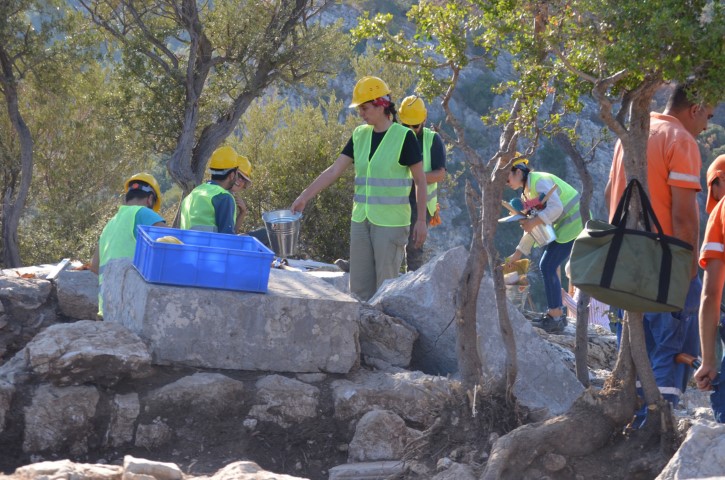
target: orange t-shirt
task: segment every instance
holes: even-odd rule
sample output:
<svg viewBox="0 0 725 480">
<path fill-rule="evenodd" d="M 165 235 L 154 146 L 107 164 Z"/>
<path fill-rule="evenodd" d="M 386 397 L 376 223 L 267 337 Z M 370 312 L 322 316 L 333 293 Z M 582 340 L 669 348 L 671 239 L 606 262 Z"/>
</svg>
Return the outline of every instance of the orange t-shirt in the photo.
<svg viewBox="0 0 725 480">
<path fill-rule="evenodd" d="M 725 203 L 722 198 L 717 204 L 709 216 L 705 233 L 703 244 L 701 248 L 699 262 L 700 267 L 705 268 L 707 263 L 708 259 L 717 258 L 725 261 Z"/>
<path fill-rule="evenodd" d="M 647 152 L 649 197 L 656 215 L 666 235 L 673 235 L 672 214 L 672 196 L 670 187 L 688 188 L 698 191 L 702 190 L 700 180 L 701 158 L 695 138 L 688 132 L 677 118 L 671 116 L 652 112 L 650 116 L 650 128 Z M 626 180 L 623 163 L 623 150 L 620 141 L 616 143 L 610 174 L 611 194 L 609 208 L 609 216 L 610 222 L 626 186 Z"/>
</svg>

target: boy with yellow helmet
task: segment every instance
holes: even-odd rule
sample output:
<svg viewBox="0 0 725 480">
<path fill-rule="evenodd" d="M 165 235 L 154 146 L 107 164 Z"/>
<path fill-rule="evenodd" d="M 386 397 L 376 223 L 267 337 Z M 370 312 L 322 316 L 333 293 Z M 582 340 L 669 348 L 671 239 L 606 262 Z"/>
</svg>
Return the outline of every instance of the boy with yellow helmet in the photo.
<svg viewBox="0 0 725 480">
<path fill-rule="evenodd" d="M 395 122 L 397 113 L 387 84 L 380 78 L 366 75 L 355 84 L 350 108 L 356 108 L 365 124 L 358 127 L 334 163 L 324 171 L 303 191 L 290 207 L 292 211 L 301 212 L 312 198 L 335 181 L 352 165 L 356 171 L 350 234 L 350 288 L 352 293 L 364 301 L 370 299 L 384 280 L 396 277 L 399 273 L 411 227 L 411 208 L 408 198 L 413 182 L 416 187 L 418 215 L 411 238 L 420 247 L 426 239 L 427 231 L 425 220 L 426 197 L 425 180 L 420 149 L 412 131 Z"/>
<path fill-rule="evenodd" d="M 423 98 L 413 95 L 405 98 L 401 103 L 399 114 L 401 124 L 411 129 L 415 134 L 423 156 L 423 166 L 425 174 L 427 187 L 426 224 L 430 226 L 432 217 L 438 213 L 438 184 L 445 179 L 446 171 L 446 152 L 444 144 L 439 134 L 424 126 L 428 114 Z M 423 247 L 416 247 L 410 237 L 406 249 L 406 260 L 408 272 L 416 270 L 423 264 Z M 417 205 L 415 191 L 411 190 L 409 198 L 411 209 L 411 224 L 415 224 L 417 220 Z"/>
<path fill-rule="evenodd" d="M 161 203 L 161 196 L 159 184 L 153 176 L 147 173 L 139 173 L 129 178 L 124 184 L 125 200 L 114 217 L 107 223 L 102 232 L 91 262 L 91 270 L 99 276 L 99 316 L 103 316 L 103 304 L 102 300 L 103 284 L 103 271 L 105 266 L 110 260 L 118 258 L 133 258 L 135 252 L 137 235 L 136 226 L 141 225 L 166 226 L 165 221 L 158 213 Z"/>
<path fill-rule="evenodd" d="M 215 150 L 210 158 L 209 167 L 211 174 L 211 180 L 196 187 L 181 203 L 180 228 L 232 234 L 236 233 L 247 210 L 243 200 L 235 198 L 232 193 L 251 184 L 251 164 L 247 158 L 238 154 L 232 147 L 224 146 Z"/>
</svg>

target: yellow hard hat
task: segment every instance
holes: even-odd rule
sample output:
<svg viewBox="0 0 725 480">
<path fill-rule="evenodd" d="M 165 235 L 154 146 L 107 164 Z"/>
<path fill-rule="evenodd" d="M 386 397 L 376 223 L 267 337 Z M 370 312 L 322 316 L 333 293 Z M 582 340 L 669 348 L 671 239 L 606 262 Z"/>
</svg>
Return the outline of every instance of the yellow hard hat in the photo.
<svg viewBox="0 0 725 480">
<path fill-rule="evenodd" d="M 387 84 L 380 78 L 372 76 L 365 76 L 358 81 L 355 86 L 353 91 L 352 102 L 349 106 L 349 108 L 353 108 L 365 103 L 392 93 Z"/>
<path fill-rule="evenodd" d="M 523 167 L 527 169 L 529 168 L 528 166 L 529 160 L 525 158 L 520 158 L 512 162 L 512 168 L 515 167 L 519 166 Z M 516 156 L 520 156 L 521 154 L 517 152 Z"/>
<path fill-rule="evenodd" d="M 160 187 L 156 179 L 151 174 L 145 173 L 139 173 L 130 177 L 124 184 L 124 193 L 126 193 L 130 190 L 137 189 L 148 192 L 148 188 L 135 182 L 139 181 L 147 184 L 152 189 L 155 196 L 155 201 L 152 209 L 157 212 L 160 210 L 161 200 L 161 196 Z"/>
<path fill-rule="evenodd" d="M 427 116 L 427 111 L 423 99 L 415 95 L 411 95 L 402 100 L 399 112 L 399 117 L 402 124 L 409 125 L 418 125 L 423 123 Z"/>
<path fill-rule="evenodd" d="M 239 171 L 244 178 L 251 183 L 251 177 L 252 167 L 250 162 L 247 157 L 243 155 L 238 155 L 238 165 Z"/>
<path fill-rule="evenodd" d="M 212 153 L 209 164 L 209 168 L 213 170 L 227 170 L 239 167 L 238 155 L 232 147 L 226 146 L 218 148 Z"/>
</svg>

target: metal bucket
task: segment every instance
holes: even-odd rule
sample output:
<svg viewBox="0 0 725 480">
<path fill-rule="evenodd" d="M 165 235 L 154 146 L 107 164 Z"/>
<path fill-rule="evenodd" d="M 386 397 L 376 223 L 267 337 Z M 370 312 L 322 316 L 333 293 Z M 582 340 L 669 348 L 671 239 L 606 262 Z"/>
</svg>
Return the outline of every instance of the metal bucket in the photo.
<svg viewBox="0 0 725 480">
<path fill-rule="evenodd" d="M 278 210 L 264 213 L 262 216 L 265 225 L 271 248 L 277 257 L 286 258 L 295 254 L 299 237 L 301 213 L 294 213 L 290 210 Z"/>
<path fill-rule="evenodd" d="M 538 245 L 543 246 L 548 244 L 556 240 L 556 235 L 554 230 L 552 226 L 547 224 L 541 224 L 543 225 L 538 225 L 532 229 L 530 233 Z"/>
</svg>

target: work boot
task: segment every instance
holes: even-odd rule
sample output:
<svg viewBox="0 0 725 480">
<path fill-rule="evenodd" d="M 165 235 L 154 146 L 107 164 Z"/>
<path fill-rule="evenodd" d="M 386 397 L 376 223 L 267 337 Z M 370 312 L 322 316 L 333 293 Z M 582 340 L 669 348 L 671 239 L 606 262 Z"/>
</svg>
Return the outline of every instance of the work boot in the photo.
<svg viewBox="0 0 725 480">
<path fill-rule="evenodd" d="M 349 272 L 349 261 L 344 259 L 338 259 L 334 261 L 334 264 L 344 272 Z"/>
<path fill-rule="evenodd" d="M 542 315 L 540 319 L 532 321 L 532 326 L 542 329 L 548 333 L 558 333 L 563 332 L 568 322 L 566 316 L 562 315 L 556 318 L 553 317 L 547 313 Z"/>
</svg>

